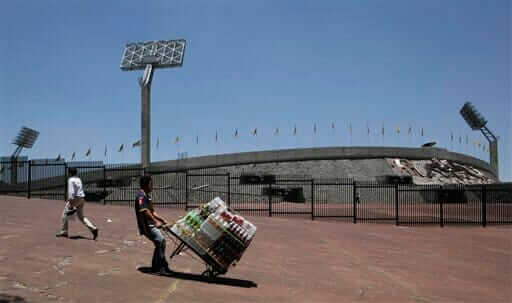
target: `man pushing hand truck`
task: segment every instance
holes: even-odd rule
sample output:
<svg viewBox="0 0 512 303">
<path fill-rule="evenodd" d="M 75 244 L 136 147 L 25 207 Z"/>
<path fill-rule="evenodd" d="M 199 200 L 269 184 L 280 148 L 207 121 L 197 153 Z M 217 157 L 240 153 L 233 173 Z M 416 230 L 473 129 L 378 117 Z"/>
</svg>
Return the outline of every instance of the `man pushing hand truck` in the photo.
<svg viewBox="0 0 512 303">
<path fill-rule="evenodd" d="M 165 219 L 159 216 L 154 210 L 152 200 L 150 195 L 153 189 L 153 184 L 151 176 L 145 175 L 140 178 L 140 190 L 137 194 L 135 200 L 135 210 L 139 232 L 142 235 L 152 241 L 155 246 L 152 259 L 152 272 L 157 274 L 168 275 L 172 273 L 168 266 L 165 256 L 166 242 L 160 228 L 164 227 L 167 223 Z"/>
</svg>

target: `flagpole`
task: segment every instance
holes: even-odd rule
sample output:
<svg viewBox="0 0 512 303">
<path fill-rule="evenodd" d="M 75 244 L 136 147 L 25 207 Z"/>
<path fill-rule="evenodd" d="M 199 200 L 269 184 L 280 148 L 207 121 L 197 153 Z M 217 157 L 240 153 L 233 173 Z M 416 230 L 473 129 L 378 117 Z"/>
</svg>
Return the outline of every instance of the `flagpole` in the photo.
<svg viewBox="0 0 512 303">
<path fill-rule="evenodd" d="M 401 146 L 400 141 L 400 129 L 398 126 L 397 131 L 397 136 L 398 142 L 398 146 Z"/>
<path fill-rule="evenodd" d="M 316 124 L 315 122 L 313 129 L 312 143 L 312 147 L 316 147 Z"/>
<path fill-rule="evenodd" d="M 218 132 L 216 129 L 215 138 L 215 154 L 217 157 L 218 153 Z"/>
<path fill-rule="evenodd" d="M 349 123 L 349 130 L 350 142 L 350 146 L 352 146 L 352 134 L 353 128 L 352 130 L 352 125 L 353 124 Z"/>
<path fill-rule="evenodd" d="M 297 130 L 296 125 L 294 125 L 293 134 L 294 138 L 295 136 L 295 140 L 296 142 L 295 147 L 298 148 L 298 144 L 299 146 L 298 141 Z"/>
<path fill-rule="evenodd" d="M 409 143 L 411 147 L 413 145 L 412 138 L 412 127 L 413 126 L 409 125 L 408 133 L 409 139 Z"/>
<path fill-rule="evenodd" d="M 385 138 L 385 127 L 383 122 L 381 131 L 382 139 L 382 143 L 384 146 L 385 141 L 384 136 Z"/>
</svg>

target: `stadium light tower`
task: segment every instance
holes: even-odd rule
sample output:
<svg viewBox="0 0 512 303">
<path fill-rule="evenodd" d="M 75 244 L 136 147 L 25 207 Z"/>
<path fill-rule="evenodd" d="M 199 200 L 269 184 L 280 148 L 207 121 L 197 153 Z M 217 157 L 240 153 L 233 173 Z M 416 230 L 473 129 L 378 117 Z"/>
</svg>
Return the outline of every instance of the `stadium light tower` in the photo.
<svg viewBox="0 0 512 303">
<path fill-rule="evenodd" d="M 18 163 L 18 158 L 23 148 L 28 148 L 26 149 L 32 148 L 40 133 L 37 131 L 23 126 L 18 134 L 11 144 L 17 145 L 16 149 L 10 157 L 11 161 L 11 184 L 17 184 L 17 176 L 18 168 L 17 161 Z"/>
<path fill-rule="evenodd" d="M 130 43 L 127 44 L 123 53 L 120 68 L 125 71 L 144 69 L 143 77 L 138 79 L 141 87 L 141 163 L 143 168 L 149 167 L 151 162 L 150 155 L 150 147 L 151 149 L 150 138 L 151 134 L 150 127 L 150 99 L 151 85 L 153 74 L 155 68 L 160 68 L 181 67 L 183 64 L 183 58 L 185 49 L 186 41 L 182 39 L 176 40 L 167 40 Z"/>
<path fill-rule="evenodd" d="M 471 128 L 473 130 L 480 130 L 489 143 L 490 165 L 494 168 L 499 179 L 498 160 L 498 140 L 496 136 L 488 129 L 486 125 L 488 121 L 482 116 L 470 102 L 466 102 L 461 109 L 460 113 L 466 122 Z"/>
</svg>

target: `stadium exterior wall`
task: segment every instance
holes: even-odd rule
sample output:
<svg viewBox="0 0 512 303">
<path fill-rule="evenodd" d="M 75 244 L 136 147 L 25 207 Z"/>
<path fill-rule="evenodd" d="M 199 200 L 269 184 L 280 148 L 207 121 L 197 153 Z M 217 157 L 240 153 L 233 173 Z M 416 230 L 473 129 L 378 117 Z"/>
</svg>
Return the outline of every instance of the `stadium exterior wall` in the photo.
<svg viewBox="0 0 512 303">
<path fill-rule="evenodd" d="M 347 160 L 351 162 L 352 171 L 356 171 L 374 167 L 374 165 L 382 167 L 369 175 L 391 173 L 391 167 L 388 172 L 383 162 L 385 158 L 396 158 L 412 160 L 429 160 L 435 157 L 439 159 L 454 161 L 458 163 L 472 166 L 485 171 L 497 179 L 496 171 L 486 162 L 471 156 L 453 152 L 440 148 L 375 147 L 322 147 L 316 148 L 290 149 L 248 152 L 196 157 L 184 159 L 154 162 L 152 164 L 152 169 L 157 170 L 177 171 L 210 168 L 228 168 L 251 165 L 257 170 L 268 166 L 260 164 L 271 164 L 291 162 L 305 162 L 314 161 L 322 164 L 316 171 L 309 174 L 315 177 L 350 177 L 354 176 L 346 175 L 341 168 L 335 175 L 326 172 L 322 174 L 322 167 L 327 168 L 326 162 L 335 160 L 333 164 L 342 160 Z M 301 164 L 294 163 L 298 165 L 278 165 L 280 174 L 297 174 L 304 169 L 308 170 L 307 166 L 299 170 L 291 168 Z"/>
</svg>

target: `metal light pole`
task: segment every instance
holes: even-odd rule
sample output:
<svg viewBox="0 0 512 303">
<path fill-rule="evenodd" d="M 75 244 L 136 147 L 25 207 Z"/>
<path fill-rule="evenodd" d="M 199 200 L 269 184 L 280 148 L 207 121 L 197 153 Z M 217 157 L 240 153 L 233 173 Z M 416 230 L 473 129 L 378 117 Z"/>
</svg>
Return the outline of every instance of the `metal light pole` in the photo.
<svg viewBox="0 0 512 303">
<path fill-rule="evenodd" d="M 470 126 L 472 130 L 480 130 L 489 143 L 489 151 L 490 165 L 495 169 L 496 175 L 499 178 L 498 147 L 498 138 L 488 129 L 486 125 L 488 121 L 482 116 L 470 102 L 466 102 L 461 109 L 460 113 L 468 125 Z"/>
<path fill-rule="evenodd" d="M 141 87 L 141 163 L 143 168 L 149 167 L 151 162 L 151 155 L 150 151 L 151 143 L 151 109 L 150 105 L 151 89 L 151 85 L 153 74 L 153 67 L 151 64 L 147 64 L 144 71 L 144 76 L 138 80 Z"/>
<path fill-rule="evenodd" d="M 156 68 L 160 68 L 179 67 L 183 65 L 183 58 L 186 41 L 182 40 L 153 41 L 133 43 L 127 44 L 123 54 L 120 68 L 123 70 L 135 70 L 144 69 L 143 77 L 139 79 L 139 84 L 141 88 L 141 166 L 145 169 L 151 166 L 151 107 L 150 103 L 151 90 L 151 86 L 154 70 Z"/>
<path fill-rule="evenodd" d="M 39 134 L 39 132 L 35 130 L 26 127 L 22 127 L 16 138 L 14 139 L 12 143 L 18 146 L 10 157 L 11 161 L 11 181 L 10 179 L 11 184 L 17 184 L 18 180 L 18 158 L 23 148 L 32 148 L 32 147 L 37 139 Z"/>
</svg>

